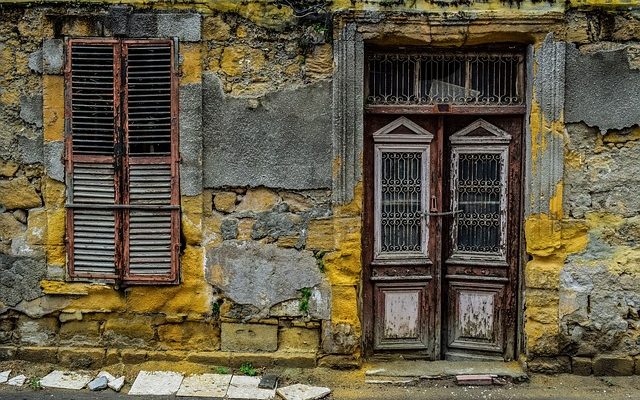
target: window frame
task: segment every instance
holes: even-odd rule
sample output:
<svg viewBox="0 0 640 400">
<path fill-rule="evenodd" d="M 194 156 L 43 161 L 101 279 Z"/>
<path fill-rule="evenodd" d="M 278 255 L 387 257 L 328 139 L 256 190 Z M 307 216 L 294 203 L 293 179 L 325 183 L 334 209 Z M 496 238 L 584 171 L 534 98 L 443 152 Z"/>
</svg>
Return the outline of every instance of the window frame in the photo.
<svg viewBox="0 0 640 400">
<path fill-rule="evenodd" d="M 125 39 L 103 38 L 65 38 L 66 58 L 64 74 L 65 82 L 65 175 L 67 191 L 66 224 L 67 281 L 97 281 L 121 285 L 134 284 L 139 285 L 178 284 L 180 280 L 180 253 L 181 243 L 180 230 L 179 155 L 179 121 L 178 44 L 176 39 Z M 73 98 L 72 81 L 72 49 L 74 45 L 109 45 L 114 48 L 113 66 L 114 132 L 113 139 L 114 151 L 111 156 L 114 173 L 114 188 L 115 194 L 113 206 L 93 206 L 89 204 L 73 204 L 74 182 L 74 164 L 78 162 L 78 155 L 73 153 L 73 138 L 72 129 L 73 113 L 72 102 Z M 130 155 L 128 149 L 129 130 L 127 102 L 128 79 L 127 72 L 128 49 L 130 45 L 145 46 L 160 45 L 169 45 L 170 54 L 170 154 L 157 156 Z M 170 210 L 170 249 L 171 259 L 169 274 L 132 274 L 130 270 L 129 247 L 129 214 L 130 210 Z M 87 273 L 75 271 L 74 238 L 74 209 L 114 209 L 115 228 L 114 235 L 114 264 L 115 274 Z M 129 181 L 130 166 L 133 158 L 135 164 L 170 164 L 170 205 L 129 205 L 129 195 L 132 188 Z M 81 155 L 80 159 L 91 161 L 94 157 L 104 159 L 104 156 Z"/>
</svg>

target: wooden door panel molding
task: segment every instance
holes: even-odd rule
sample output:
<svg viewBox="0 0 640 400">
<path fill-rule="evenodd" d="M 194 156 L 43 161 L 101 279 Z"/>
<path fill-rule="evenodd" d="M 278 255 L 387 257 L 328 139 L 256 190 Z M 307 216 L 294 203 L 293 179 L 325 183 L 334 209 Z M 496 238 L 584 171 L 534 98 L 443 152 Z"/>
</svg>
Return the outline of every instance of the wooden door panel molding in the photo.
<svg viewBox="0 0 640 400">
<path fill-rule="evenodd" d="M 375 350 L 408 349 L 428 350 L 428 333 L 428 312 L 427 307 L 432 303 L 429 298 L 428 284 L 423 282 L 394 282 L 390 283 L 376 282 L 375 287 L 375 313 L 377 321 L 375 328 Z"/>
<path fill-rule="evenodd" d="M 503 284 L 466 281 L 449 281 L 449 302 L 448 313 L 449 317 L 448 324 L 449 328 L 448 347 L 454 349 L 482 350 L 491 352 L 502 353 L 504 348 L 504 333 L 503 316 L 505 285 Z"/>
</svg>

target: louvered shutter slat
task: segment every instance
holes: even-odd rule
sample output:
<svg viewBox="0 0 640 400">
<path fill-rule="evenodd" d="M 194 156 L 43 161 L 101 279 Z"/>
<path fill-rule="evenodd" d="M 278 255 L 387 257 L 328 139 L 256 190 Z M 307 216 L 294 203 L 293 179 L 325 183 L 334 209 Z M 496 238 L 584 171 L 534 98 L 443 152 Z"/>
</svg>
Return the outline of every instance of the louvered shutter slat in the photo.
<svg viewBox="0 0 640 400">
<path fill-rule="evenodd" d="M 111 278 L 117 276 L 117 239 L 116 223 L 118 216 L 115 208 L 108 209 L 117 203 L 115 186 L 117 181 L 114 160 L 114 136 L 117 121 L 115 96 L 116 74 L 114 64 L 114 45 L 109 43 L 99 43 L 91 44 L 71 41 L 70 73 L 71 117 L 71 200 L 75 208 L 69 211 L 69 217 L 72 221 L 71 234 L 70 258 L 73 274 L 78 277 L 100 277 Z M 104 209 L 94 209 L 97 205 Z"/>
<path fill-rule="evenodd" d="M 134 209 L 137 205 L 150 206 L 166 206 L 175 205 L 175 180 L 171 154 L 172 148 L 172 48 L 169 42 L 165 45 L 143 45 L 131 44 L 127 46 L 127 86 L 125 92 L 125 102 L 127 127 L 126 131 L 128 147 L 128 202 L 133 207 L 128 214 L 128 236 L 127 261 L 128 275 L 135 279 L 173 277 L 177 260 L 176 250 L 178 211 L 166 209 L 148 210 Z M 153 158 L 154 162 L 149 162 L 147 158 Z"/>
</svg>

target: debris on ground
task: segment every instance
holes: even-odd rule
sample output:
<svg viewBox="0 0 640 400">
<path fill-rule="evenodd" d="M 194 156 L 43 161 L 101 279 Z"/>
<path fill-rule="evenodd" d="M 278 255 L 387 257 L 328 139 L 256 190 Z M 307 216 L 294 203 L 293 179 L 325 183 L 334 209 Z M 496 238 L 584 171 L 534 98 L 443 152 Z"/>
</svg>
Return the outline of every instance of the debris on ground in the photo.
<svg viewBox="0 0 640 400">
<path fill-rule="evenodd" d="M 277 394 L 285 400 L 316 400 L 321 399 L 327 396 L 331 393 L 330 389 L 326 387 L 311 386 L 302 384 L 296 384 L 280 388 L 277 389 Z"/>
<path fill-rule="evenodd" d="M 128 394 L 135 395 L 173 395 L 178 391 L 183 380 L 183 375 L 175 372 L 171 372 L 157 371 L 153 372 L 145 371 L 140 371 L 131 388 Z"/>
<path fill-rule="evenodd" d="M 245 399 L 260 400 L 268 400 L 275 399 L 276 393 L 275 389 L 262 389 L 258 387 L 260 382 L 260 377 L 234 375 L 231 380 L 227 393 L 227 398 L 230 400 L 241 400 Z"/>
<path fill-rule="evenodd" d="M 278 376 L 274 374 L 265 374 L 262 378 L 258 386 L 259 388 L 266 389 L 276 389 L 278 382 Z"/>
<path fill-rule="evenodd" d="M 7 371 L 0 372 L 0 384 L 3 383 L 7 382 L 9 378 L 11 370 L 7 370 Z"/>
<path fill-rule="evenodd" d="M 223 398 L 226 394 L 233 375 L 227 374 L 202 374 L 185 377 L 177 393 L 177 396 L 192 397 L 206 397 Z"/>
<path fill-rule="evenodd" d="M 494 384 L 494 378 L 497 378 L 497 376 L 485 374 L 480 375 L 456 375 L 456 383 L 459 385 L 477 386 L 490 385 Z"/>
<path fill-rule="evenodd" d="M 10 379 L 6 382 L 7 385 L 16 386 L 22 386 L 26 380 L 27 379 L 25 375 L 19 375 L 15 377 Z"/>
<path fill-rule="evenodd" d="M 89 382 L 87 386 L 89 390 L 94 391 L 98 391 L 105 390 L 108 386 L 108 381 L 106 377 L 102 376 L 98 377 L 97 377 L 90 382 Z"/>
<path fill-rule="evenodd" d="M 70 389 L 75 390 L 79 390 L 83 388 L 92 380 L 92 376 L 87 374 L 75 372 L 63 371 L 59 370 L 55 370 L 44 377 L 40 381 L 41 386 L 47 388 Z"/>
</svg>

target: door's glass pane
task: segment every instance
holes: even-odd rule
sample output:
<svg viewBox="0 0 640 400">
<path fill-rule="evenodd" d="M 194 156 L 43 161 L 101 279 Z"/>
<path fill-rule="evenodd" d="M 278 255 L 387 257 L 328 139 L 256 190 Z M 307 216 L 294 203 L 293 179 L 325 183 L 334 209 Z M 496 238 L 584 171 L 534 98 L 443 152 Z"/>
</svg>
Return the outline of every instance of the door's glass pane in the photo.
<svg viewBox="0 0 640 400">
<path fill-rule="evenodd" d="M 501 174 L 503 160 L 501 154 L 486 154 L 460 153 L 458 162 L 457 203 L 458 208 L 461 212 L 457 216 L 457 250 L 467 252 L 492 253 L 499 253 L 501 240 L 501 215 L 500 208 L 502 192 L 502 178 Z"/>
<path fill-rule="evenodd" d="M 422 152 L 383 152 L 381 156 L 381 230 L 381 251 L 386 253 L 399 252 L 422 252 L 422 209 L 421 205 L 422 189 Z"/>
</svg>

